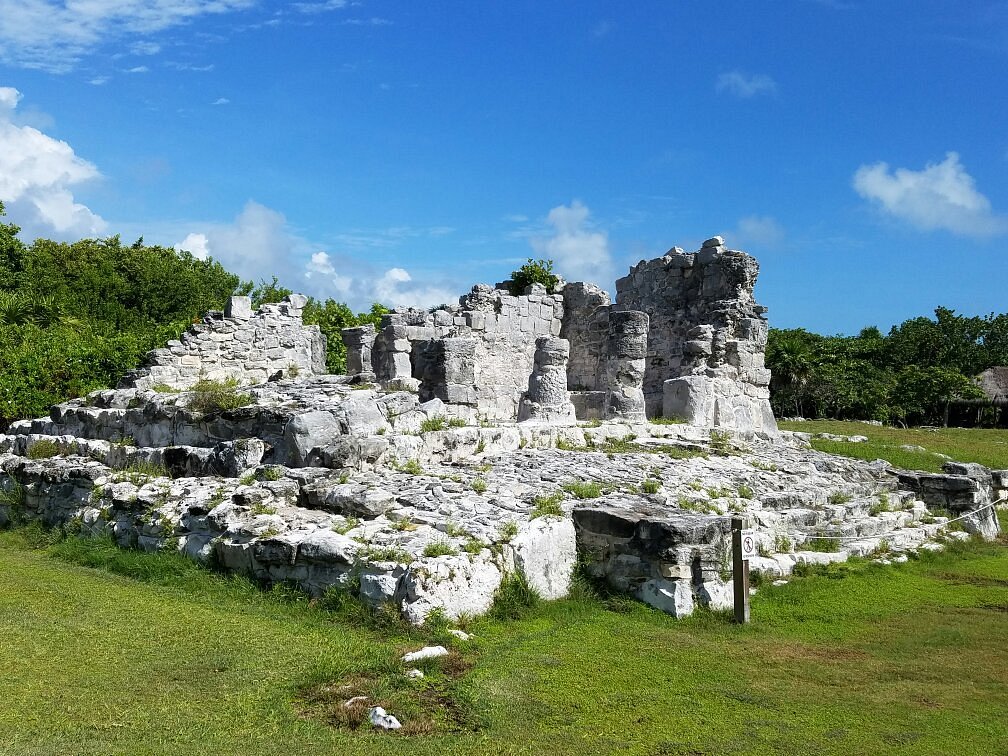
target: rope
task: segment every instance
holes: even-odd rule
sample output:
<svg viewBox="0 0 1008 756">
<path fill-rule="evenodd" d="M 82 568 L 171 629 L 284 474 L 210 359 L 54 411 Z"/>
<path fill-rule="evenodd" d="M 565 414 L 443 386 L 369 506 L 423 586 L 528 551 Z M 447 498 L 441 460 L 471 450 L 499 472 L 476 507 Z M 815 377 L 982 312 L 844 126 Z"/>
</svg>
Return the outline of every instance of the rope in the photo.
<svg viewBox="0 0 1008 756">
<path fill-rule="evenodd" d="M 826 540 L 836 540 L 842 542 L 862 541 L 877 538 L 882 538 L 902 531 L 902 528 L 879 534 L 855 536 L 842 536 L 818 535 L 811 537 Z M 994 509 L 998 504 L 1008 501 L 1008 497 L 1003 497 L 999 499 L 953 519 L 948 520 L 939 526 L 939 529 L 943 529 L 955 522 L 969 517 L 987 509 Z"/>
</svg>

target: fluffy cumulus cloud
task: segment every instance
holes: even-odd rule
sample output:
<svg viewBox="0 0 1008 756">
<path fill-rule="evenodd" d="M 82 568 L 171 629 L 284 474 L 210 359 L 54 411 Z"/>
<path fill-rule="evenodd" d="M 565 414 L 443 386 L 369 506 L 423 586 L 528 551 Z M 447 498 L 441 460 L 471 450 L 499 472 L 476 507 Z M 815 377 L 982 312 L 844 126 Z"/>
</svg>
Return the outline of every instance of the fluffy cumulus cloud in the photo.
<svg viewBox="0 0 1008 756">
<path fill-rule="evenodd" d="M 350 256 L 327 252 L 292 229 L 282 213 L 250 200 L 232 222 L 211 222 L 190 224 L 193 228 L 174 248 L 187 250 L 201 259 L 211 256 L 245 280 L 269 280 L 277 274 L 284 284 L 319 298 L 331 298 L 347 302 L 354 310 L 367 310 L 374 301 L 391 306 L 406 305 L 426 307 L 457 300 L 459 291 L 443 280 L 415 280 L 408 271 L 400 267 L 382 269 Z M 300 270 L 300 281 L 296 276 Z"/>
<path fill-rule="evenodd" d="M 716 91 L 725 92 L 740 98 L 746 99 L 763 94 L 774 94 L 777 89 L 777 85 L 773 78 L 764 74 L 752 74 L 741 71 L 736 70 L 720 74 L 716 83 Z"/>
<path fill-rule="evenodd" d="M 884 162 L 859 167 L 853 176 L 853 186 L 859 195 L 873 203 L 888 215 L 921 230 L 945 230 L 960 235 L 976 237 L 988 237 L 1008 232 L 1008 218 L 993 212 L 989 199 L 976 189 L 975 181 L 966 171 L 955 152 L 949 152 L 941 163 L 929 164 L 919 171 L 903 168 L 892 169 Z"/>
<path fill-rule="evenodd" d="M 759 247 L 772 246 L 778 244 L 784 240 L 785 232 L 780 223 L 771 216 L 749 215 L 739 219 L 736 229 L 729 241 L 736 241 L 741 246 L 752 245 Z"/>
<path fill-rule="evenodd" d="M 608 281 L 612 279 L 613 263 L 609 248 L 607 233 L 594 229 L 591 223 L 589 209 L 576 199 L 569 206 L 561 205 L 550 210 L 546 220 L 553 232 L 547 236 L 535 236 L 530 240 L 537 257 L 554 260 L 556 271 L 569 281 Z"/>
<path fill-rule="evenodd" d="M 79 185 L 99 178 L 100 174 L 95 165 L 78 156 L 66 142 L 52 138 L 36 128 L 18 123 L 15 115 L 21 96 L 19 91 L 10 87 L 0 87 L 0 200 L 5 204 L 7 211 L 24 229 L 24 239 L 42 235 L 69 238 L 97 235 L 106 229 L 107 223 L 87 207 L 75 200 L 72 189 Z"/>
<path fill-rule="evenodd" d="M 156 44 L 134 38 L 164 31 L 209 14 L 221 14 L 249 7 L 255 4 L 255 0 L 158 0 L 154 2 L 139 2 L 135 0 L 88 0 L 84 2 L 63 2 L 56 0 L 0 0 L 0 60 L 12 65 L 61 73 L 71 70 L 83 55 L 103 44 L 120 39 L 132 39 L 137 54 L 150 54 Z"/>
</svg>

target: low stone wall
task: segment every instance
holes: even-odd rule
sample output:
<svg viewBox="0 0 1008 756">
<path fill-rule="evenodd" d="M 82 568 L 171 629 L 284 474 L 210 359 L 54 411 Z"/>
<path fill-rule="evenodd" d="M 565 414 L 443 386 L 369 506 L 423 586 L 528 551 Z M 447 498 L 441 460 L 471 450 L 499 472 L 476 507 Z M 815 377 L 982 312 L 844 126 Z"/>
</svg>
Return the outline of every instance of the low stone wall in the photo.
<svg viewBox="0 0 1008 756">
<path fill-rule="evenodd" d="M 253 312 L 249 297 L 231 297 L 224 312 L 212 311 L 183 334 L 179 340 L 169 341 L 166 348 L 154 350 L 147 355 L 142 366 L 124 377 L 119 387 L 149 388 L 160 383 L 178 389 L 188 389 L 202 378 L 221 380 L 234 378 L 244 385 L 261 384 L 274 377 L 321 374 L 326 373 L 326 341 L 317 325 L 305 326 L 302 321 L 302 309 L 308 301 L 303 295 L 291 295 L 279 303 L 263 305 Z"/>
</svg>

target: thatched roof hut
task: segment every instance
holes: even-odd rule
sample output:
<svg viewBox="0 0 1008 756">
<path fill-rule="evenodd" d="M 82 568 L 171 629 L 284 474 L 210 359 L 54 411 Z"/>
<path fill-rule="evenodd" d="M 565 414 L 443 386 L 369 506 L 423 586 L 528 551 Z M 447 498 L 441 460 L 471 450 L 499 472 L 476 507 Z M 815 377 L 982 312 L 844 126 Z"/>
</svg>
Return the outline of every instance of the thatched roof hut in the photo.
<svg viewBox="0 0 1008 756">
<path fill-rule="evenodd" d="M 1008 367 L 1002 366 L 996 366 L 983 371 L 975 380 L 986 396 L 986 401 L 996 405 L 1008 405 Z"/>
</svg>

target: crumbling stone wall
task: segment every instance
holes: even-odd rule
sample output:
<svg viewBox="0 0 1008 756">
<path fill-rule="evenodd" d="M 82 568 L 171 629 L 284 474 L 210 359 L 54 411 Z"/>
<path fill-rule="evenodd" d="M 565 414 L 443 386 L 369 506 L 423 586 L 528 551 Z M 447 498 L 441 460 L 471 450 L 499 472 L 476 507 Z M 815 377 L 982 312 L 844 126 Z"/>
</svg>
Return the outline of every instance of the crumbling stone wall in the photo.
<svg viewBox="0 0 1008 756">
<path fill-rule="evenodd" d="M 409 308 L 397 310 L 383 317 L 371 354 L 373 373 L 386 386 L 419 390 L 422 396 L 439 398 L 462 407 L 469 407 L 480 417 L 496 420 L 514 420 L 533 369 L 537 337 L 559 335 L 564 304 L 562 295 L 547 294 L 543 286 L 532 285 L 524 296 L 512 296 L 508 291 L 477 283 L 471 292 L 461 297 L 459 306 L 428 311 Z M 471 360 L 468 368 L 461 364 Z"/>
<path fill-rule="evenodd" d="M 259 384 L 278 374 L 288 376 L 293 372 L 303 376 L 326 373 L 326 341 L 317 325 L 305 326 L 302 321 L 302 310 L 307 301 L 306 296 L 294 294 L 275 304 L 265 304 L 253 312 L 249 297 L 231 297 L 224 312 L 211 311 L 198 323 L 193 325 L 177 340 L 169 341 L 166 348 L 150 351 L 140 368 L 126 375 L 119 387 L 149 388 L 157 383 L 180 389 L 189 388 L 201 378 L 221 380 L 235 378 L 243 384 Z"/>
<path fill-rule="evenodd" d="M 686 253 L 677 247 L 661 258 L 641 262 L 632 268 L 629 275 L 616 281 L 616 310 L 644 310 L 650 317 L 644 387 L 648 416 L 678 416 L 693 424 L 773 434 L 778 433 L 769 403 L 770 373 L 763 362 L 767 337 L 766 309 L 754 302 L 753 291 L 759 268 L 757 261 L 744 252 L 727 249 L 721 237 L 708 239 L 697 253 Z"/>
</svg>

